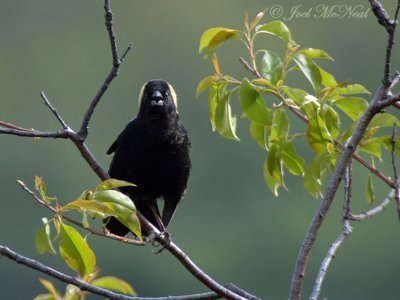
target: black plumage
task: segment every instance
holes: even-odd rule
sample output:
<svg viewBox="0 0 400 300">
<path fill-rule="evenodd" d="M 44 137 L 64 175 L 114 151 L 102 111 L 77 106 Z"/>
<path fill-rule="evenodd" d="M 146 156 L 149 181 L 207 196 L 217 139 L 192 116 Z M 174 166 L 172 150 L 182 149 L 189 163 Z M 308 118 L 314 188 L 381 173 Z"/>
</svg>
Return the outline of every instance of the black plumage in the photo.
<svg viewBox="0 0 400 300">
<path fill-rule="evenodd" d="M 190 142 L 186 129 L 180 121 L 177 109 L 177 99 L 173 87 L 163 80 L 151 80 L 143 85 L 139 97 L 139 111 L 137 116 L 128 124 L 108 150 L 107 154 L 114 153 L 109 172 L 110 177 L 134 183 L 137 187 L 126 187 L 119 189 L 131 198 L 142 215 L 155 226 L 161 230 L 168 225 L 173 214 L 186 189 L 191 165 L 189 154 Z M 130 231 L 112 216 L 106 222 L 106 227 L 112 233 L 123 236 Z M 165 201 L 161 215 L 157 202 L 161 197 Z M 148 235 L 144 231 L 142 235 Z"/>
</svg>

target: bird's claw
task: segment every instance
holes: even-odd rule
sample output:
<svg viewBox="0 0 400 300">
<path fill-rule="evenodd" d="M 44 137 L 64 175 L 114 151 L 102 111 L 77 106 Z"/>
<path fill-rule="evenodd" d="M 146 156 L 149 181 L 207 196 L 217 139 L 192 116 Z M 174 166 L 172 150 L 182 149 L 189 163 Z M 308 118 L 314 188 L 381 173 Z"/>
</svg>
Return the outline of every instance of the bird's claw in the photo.
<svg viewBox="0 0 400 300">
<path fill-rule="evenodd" d="M 152 241 L 152 245 L 155 247 L 156 247 L 162 244 L 161 243 L 155 240 L 158 239 L 162 240 L 163 244 L 161 248 L 155 251 L 153 251 L 153 254 L 158 254 L 162 252 L 166 247 L 170 245 L 171 241 L 171 237 L 169 233 L 165 230 L 163 231 L 161 231 L 157 236 L 153 237 Z"/>
</svg>

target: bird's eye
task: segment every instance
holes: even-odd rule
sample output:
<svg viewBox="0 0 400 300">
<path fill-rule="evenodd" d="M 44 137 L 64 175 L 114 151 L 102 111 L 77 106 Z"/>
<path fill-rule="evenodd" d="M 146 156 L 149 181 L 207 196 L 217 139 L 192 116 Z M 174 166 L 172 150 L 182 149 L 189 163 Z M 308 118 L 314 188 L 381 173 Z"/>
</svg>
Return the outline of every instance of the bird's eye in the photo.
<svg viewBox="0 0 400 300">
<path fill-rule="evenodd" d="M 169 92 L 167 90 L 165 93 L 165 98 L 168 98 L 169 96 Z"/>
</svg>

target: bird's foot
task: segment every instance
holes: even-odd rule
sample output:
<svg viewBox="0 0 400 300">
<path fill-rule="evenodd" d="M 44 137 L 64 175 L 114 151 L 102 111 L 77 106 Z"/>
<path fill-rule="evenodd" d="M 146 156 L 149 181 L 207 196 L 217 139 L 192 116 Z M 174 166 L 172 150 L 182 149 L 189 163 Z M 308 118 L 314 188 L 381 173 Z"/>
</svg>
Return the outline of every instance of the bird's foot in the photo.
<svg viewBox="0 0 400 300">
<path fill-rule="evenodd" d="M 171 241 L 171 237 L 169 233 L 165 230 L 161 232 L 160 233 L 160 234 L 153 238 L 152 245 L 155 247 L 162 246 L 161 248 L 155 251 L 153 251 L 154 254 L 158 254 L 162 252 L 165 248 L 166 247 L 170 245 Z"/>
</svg>

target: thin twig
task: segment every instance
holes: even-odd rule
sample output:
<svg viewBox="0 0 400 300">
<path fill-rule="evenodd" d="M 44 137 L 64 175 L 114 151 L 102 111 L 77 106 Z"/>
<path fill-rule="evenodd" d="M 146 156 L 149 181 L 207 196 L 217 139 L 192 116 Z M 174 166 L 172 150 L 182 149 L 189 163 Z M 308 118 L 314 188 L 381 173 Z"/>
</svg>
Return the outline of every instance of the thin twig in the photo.
<svg viewBox="0 0 400 300">
<path fill-rule="evenodd" d="M 356 214 L 350 213 L 349 218 L 350 220 L 357 221 L 364 221 L 364 220 L 372 217 L 383 211 L 390 203 L 391 199 L 394 197 L 395 191 L 394 189 L 391 189 L 381 203 L 375 207 L 365 212 L 359 213 L 361 214 Z"/>
<path fill-rule="evenodd" d="M 85 140 L 88 134 L 88 126 L 91 118 L 97 105 L 107 89 L 112 80 L 118 75 L 119 68 L 121 64 L 121 61 L 118 55 L 117 44 L 115 34 L 113 28 L 113 16 L 110 5 L 110 0 L 105 0 L 104 4 L 105 14 L 105 23 L 109 37 L 110 42 L 113 61 L 111 70 L 105 79 L 103 83 L 93 99 L 92 100 L 84 116 L 83 121 L 79 130 L 77 134 L 79 138 L 83 141 Z M 131 47 L 129 46 L 123 55 L 127 54 Z"/>
<path fill-rule="evenodd" d="M 54 115 L 63 127 L 64 129 L 68 129 L 68 127 L 67 125 L 62 118 L 55 108 L 52 105 L 46 96 L 43 90 L 42 92 L 41 90 L 40 95 L 44 101 L 45 105 L 49 108 Z"/>
<path fill-rule="evenodd" d="M 131 49 L 133 45 L 132 41 L 124 52 L 120 59 L 121 63 L 122 63 L 125 58 L 126 57 L 128 53 Z"/>
<path fill-rule="evenodd" d="M 262 78 L 262 77 L 256 70 L 252 68 L 249 64 L 243 57 L 239 57 L 239 61 L 243 64 L 244 68 L 252 73 L 258 78 Z"/>
<path fill-rule="evenodd" d="M 126 243 L 142 246 L 146 244 L 142 242 L 137 240 L 127 238 L 112 234 L 107 234 L 99 232 L 94 229 L 90 227 L 85 227 L 82 223 L 71 218 L 65 215 L 60 213 L 56 208 L 36 195 L 31 189 L 27 187 L 25 183 L 18 179 L 17 182 L 21 187 L 25 191 L 39 204 L 48 209 L 53 213 L 56 214 L 63 219 L 81 228 L 90 232 L 91 234 L 112 239 L 120 241 Z"/>
<path fill-rule="evenodd" d="M 112 299 L 121 299 L 128 300 L 137 299 L 139 298 L 118 294 L 86 283 L 82 281 L 75 277 L 70 276 L 60 272 L 32 259 L 21 255 L 2 245 L 0 245 L 0 255 L 4 256 L 18 263 L 48 275 L 59 280 L 76 286 L 82 290 L 86 291 Z"/>
<path fill-rule="evenodd" d="M 13 129 L 23 131 L 31 131 L 34 129 L 29 129 L 17 126 L 13 124 L 6 122 L 0 120 L 0 129 L 5 128 Z"/>
</svg>

